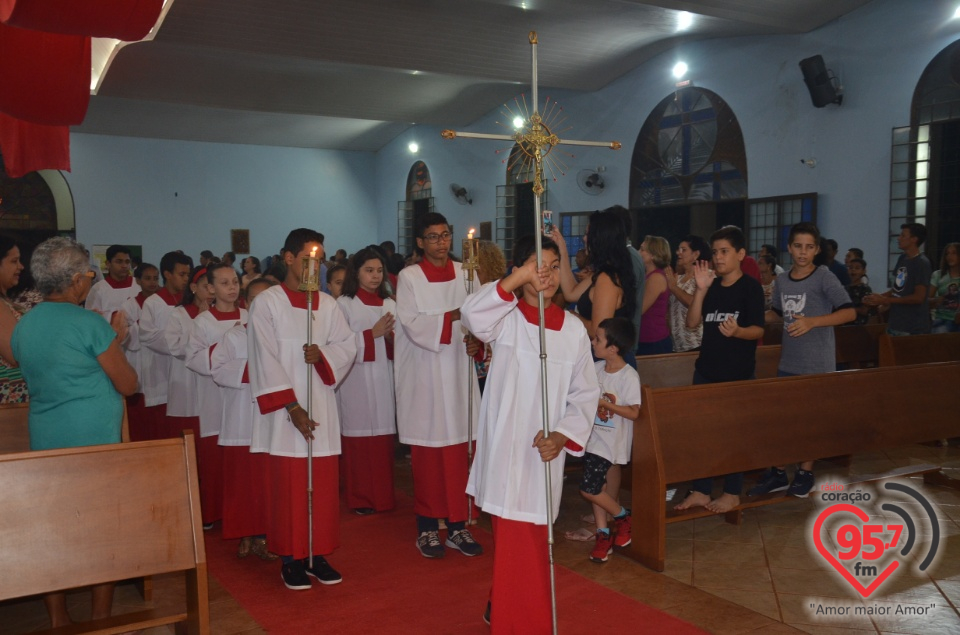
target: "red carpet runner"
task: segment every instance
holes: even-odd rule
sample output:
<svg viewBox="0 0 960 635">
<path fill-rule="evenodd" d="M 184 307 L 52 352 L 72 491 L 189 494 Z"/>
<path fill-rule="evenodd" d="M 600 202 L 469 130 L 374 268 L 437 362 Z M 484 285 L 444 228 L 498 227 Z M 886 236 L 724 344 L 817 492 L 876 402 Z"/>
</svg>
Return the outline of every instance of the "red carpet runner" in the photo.
<svg viewBox="0 0 960 635">
<path fill-rule="evenodd" d="M 427 560 L 415 548 L 415 529 L 412 501 L 398 492 L 398 509 L 392 512 L 360 517 L 344 511 L 341 515 L 341 548 L 328 559 L 345 577 L 341 584 L 329 587 L 315 583 L 313 589 L 299 592 L 286 589 L 281 581 L 279 562 L 267 563 L 252 555 L 243 560 L 236 558 L 237 541 L 222 541 L 218 530 L 205 533 L 209 572 L 266 631 L 283 635 L 304 633 L 489 634 L 489 628 L 482 620 L 492 574 L 492 535 L 479 529 L 474 534 L 488 553 L 471 559 L 449 549 L 442 560 Z M 610 632 L 692 634 L 705 631 L 595 583 L 563 567 L 556 566 L 559 632 L 567 634 Z"/>
</svg>

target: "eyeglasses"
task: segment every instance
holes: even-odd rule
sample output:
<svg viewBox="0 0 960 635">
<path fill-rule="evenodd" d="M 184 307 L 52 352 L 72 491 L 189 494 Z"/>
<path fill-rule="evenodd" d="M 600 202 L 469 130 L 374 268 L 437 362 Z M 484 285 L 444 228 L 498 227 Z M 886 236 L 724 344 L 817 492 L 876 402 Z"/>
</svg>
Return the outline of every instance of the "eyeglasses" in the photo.
<svg viewBox="0 0 960 635">
<path fill-rule="evenodd" d="M 452 233 L 448 231 L 439 234 L 433 233 L 425 235 L 423 238 L 428 244 L 436 244 L 442 241 L 445 242 L 451 241 Z"/>
</svg>

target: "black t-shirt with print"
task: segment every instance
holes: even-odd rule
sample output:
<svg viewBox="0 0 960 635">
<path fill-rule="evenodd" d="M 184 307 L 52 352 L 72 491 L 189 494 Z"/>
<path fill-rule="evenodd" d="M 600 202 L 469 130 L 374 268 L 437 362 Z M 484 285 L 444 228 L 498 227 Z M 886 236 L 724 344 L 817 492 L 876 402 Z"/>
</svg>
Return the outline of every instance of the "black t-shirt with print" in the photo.
<svg viewBox="0 0 960 635">
<path fill-rule="evenodd" d="M 703 335 L 700 354 L 696 364 L 697 371 L 711 382 L 723 382 L 751 379 L 755 373 L 755 354 L 758 341 L 724 336 L 719 329 L 720 324 L 731 315 L 735 315 L 739 327 L 764 326 L 764 296 L 761 284 L 748 275 L 742 275 L 737 281 L 728 287 L 722 286 L 722 279 L 718 277 L 707 291 L 702 307 Z"/>
</svg>

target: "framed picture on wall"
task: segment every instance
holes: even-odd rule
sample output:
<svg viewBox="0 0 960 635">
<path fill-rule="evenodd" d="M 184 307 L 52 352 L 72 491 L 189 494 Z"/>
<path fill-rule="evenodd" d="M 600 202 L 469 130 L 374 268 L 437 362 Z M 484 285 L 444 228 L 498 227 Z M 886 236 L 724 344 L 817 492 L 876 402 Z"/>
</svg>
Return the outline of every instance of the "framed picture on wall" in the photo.
<svg viewBox="0 0 960 635">
<path fill-rule="evenodd" d="M 249 229 L 231 229 L 231 251 L 237 254 L 250 254 L 250 233 Z"/>
</svg>

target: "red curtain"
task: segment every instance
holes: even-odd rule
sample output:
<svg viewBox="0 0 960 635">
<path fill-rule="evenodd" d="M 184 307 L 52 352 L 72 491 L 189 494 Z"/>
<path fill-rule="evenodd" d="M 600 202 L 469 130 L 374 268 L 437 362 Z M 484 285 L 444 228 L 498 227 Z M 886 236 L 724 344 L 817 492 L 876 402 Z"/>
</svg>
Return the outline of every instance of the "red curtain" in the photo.
<svg viewBox="0 0 960 635">
<path fill-rule="evenodd" d="M 109 37 L 129 41 L 141 40 L 157 21 L 163 0 L 0 0 L 0 143 L 7 174 L 15 178 L 38 169 L 69 169 L 69 126 L 82 123 L 88 106 L 91 74 L 90 37 Z"/>
</svg>

